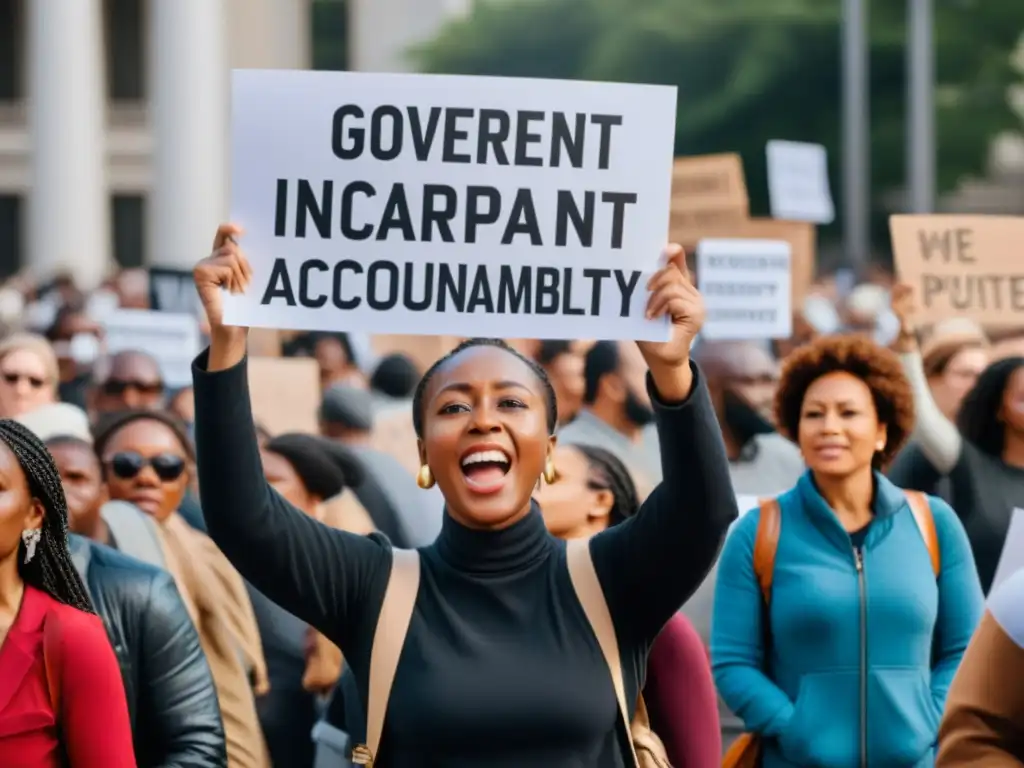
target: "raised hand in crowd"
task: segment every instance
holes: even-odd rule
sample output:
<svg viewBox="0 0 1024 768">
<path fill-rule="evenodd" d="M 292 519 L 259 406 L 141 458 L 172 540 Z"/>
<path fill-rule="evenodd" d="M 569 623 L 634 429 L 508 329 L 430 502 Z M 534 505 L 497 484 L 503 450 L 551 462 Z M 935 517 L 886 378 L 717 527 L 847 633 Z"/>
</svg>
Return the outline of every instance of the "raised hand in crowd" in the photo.
<svg viewBox="0 0 1024 768">
<path fill-rule="evenodd" d="M 210 255 L 198 263 L 193 272 L 194 280 L 208 323 L 211 342 L 211 370 L 218 370 L 229 367 L 240 361 L 245 353 L 246 328 L 225 326 L 223 322 L 223 291 L 233 294 L 243 293 L 252 278 L 252 269 L 239 248 L 238 241 L 243 229 L 235 225 L 226 224 L 218 228 Z"/>
</svg>

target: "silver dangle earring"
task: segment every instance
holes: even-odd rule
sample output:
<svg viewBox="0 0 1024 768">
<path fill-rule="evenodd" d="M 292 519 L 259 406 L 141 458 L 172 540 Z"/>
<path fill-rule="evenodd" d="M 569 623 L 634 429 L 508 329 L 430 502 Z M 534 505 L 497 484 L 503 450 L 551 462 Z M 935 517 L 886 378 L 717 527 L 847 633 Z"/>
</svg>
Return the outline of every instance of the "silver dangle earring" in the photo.
<svg viewBox="0 0 1024 768">
<path fill-rule="evenodd" d="M 25 546 L 25 555 L 24 562 L 26 565 L 31 562 L 35 555 L 37 546 L 41 538 L 41 529 L 27 529 L 22 531 L 22 540 Z"/>
</svg>

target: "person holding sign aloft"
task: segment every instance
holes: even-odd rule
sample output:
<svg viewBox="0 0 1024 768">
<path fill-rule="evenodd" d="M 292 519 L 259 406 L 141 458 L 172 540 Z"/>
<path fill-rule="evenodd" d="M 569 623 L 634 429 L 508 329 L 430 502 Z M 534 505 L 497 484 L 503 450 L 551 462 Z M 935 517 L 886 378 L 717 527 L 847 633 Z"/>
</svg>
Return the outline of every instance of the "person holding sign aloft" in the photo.
<svg viewBox="0 0 1024 768">
<path fill-rule="evenodd" d="M 235 566 L 261 592 L 338 643 L 353 670 L 367 717 L 367 740 L 353 752 L 354 761 L 379 768 L 422 765 L 554 768 L 575 765 L 615 768 L 639 765 L 622 719 L 632 719 L 648 650 L 657 633 L 705 577 L 737 512 L 724 448 L 704 380 L 688 354 L 704 320 L 704 305 L 686 270 L 681 247 L 667 249 L 665 264 L 648 282 L 650 316 L 671 319 L 668 341 L 638 343 L 650 370 L 648 386 L 655 409 L 665 478 L 633 519 L 575 545 L 551 537 L 531 496 L 537 484 L 558 478 L 553 460 L 557 411 L 553 390 L 543 371 L 499 340 L 471 339 L 437 362 L 422 378 L 413 405 L 421 461 L 420 486 L 438 486 L 447 502 L 443 530 L 434 543 L 415 552 L 395 550 L 380 536 L 363 537 L 327 528 L 288 505 L 264 482 L 249 400 L 246 369 L 246 329 L 223 325 L 223 291 L 244 292 L 252 274 L 237 240 L 241 230 L 227 224 L 218 230 L 212 253 L 193 272 L 211 327 L 211 345 L 194 363 L 198 473 L 209 532 Z"/>
</svg>

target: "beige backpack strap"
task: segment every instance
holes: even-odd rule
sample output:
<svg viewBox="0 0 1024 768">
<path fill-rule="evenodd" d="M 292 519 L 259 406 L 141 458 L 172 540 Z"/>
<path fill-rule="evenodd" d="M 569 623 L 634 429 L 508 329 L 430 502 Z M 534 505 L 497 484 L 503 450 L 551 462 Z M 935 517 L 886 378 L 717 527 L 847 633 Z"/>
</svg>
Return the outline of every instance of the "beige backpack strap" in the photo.
<svg viewBox="0 0 1024 768">
<path fill-rule="evenodd" d="M 368 690 L 366 744 L 354 747 L 351 761 L 357 765 L 373 766 L 380 745 L 386 712 L 393 682 L 412 616 L 420 582 L 420 565 L 418 551 L 394 549 L 392 567 L 376 627 L 371 651 Z"/>
<path fill-rule="evenodd" d="M 629 743 L 634 765 L 639 768 L 639 762 L 631 734 L 630 721 L 618 644 L 613 621 L 593 563 L 587 538 L 567 541 L 566 551 L 568 570 L 572 584 L 586 616 L 595 634 L 611 675 L 616 698 Z"/>
<path fill-rule="evenodd" d="M 941 571 L 941 555 L 939 547 L 937 531 L 932 511 L 926 494 L 916 491 L 908 490 L 904 491 L 910 510 L 928 551 L 934 574 L 939 577 Z"/>
</svg>

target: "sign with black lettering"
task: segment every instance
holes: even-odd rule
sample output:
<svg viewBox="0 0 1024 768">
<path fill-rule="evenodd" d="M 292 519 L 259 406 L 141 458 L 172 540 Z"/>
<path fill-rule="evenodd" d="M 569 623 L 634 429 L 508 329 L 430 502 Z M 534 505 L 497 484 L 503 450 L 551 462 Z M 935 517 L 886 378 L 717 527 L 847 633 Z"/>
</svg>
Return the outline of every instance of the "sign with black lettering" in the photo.
<svg viewBox="0 0 1024 768">
<path fill-rule="evenodd" d="M 243 244 L 253 268 L 253 282 L 245 295 L 227 297 L 224 316 L 229 323 L 248 326 L 406 334 L 663 340 L 667 324 L 644 320 L 647 278 L 657 269 L 668 231 L 676 102 L 676 88 L 507 78 L 242 70 L 233 73 L 232 219 L 245 228 Z"/>
<path fill-rule="evenodd" d="M 787 339 L 792 335 L 791 265 L 792 253 L 790 244 L 784 241 L 741 239 L 709 239 L 700 241 L 697 248 L 697 268 L 698 286 L 704 298 L 707 313 L 702 335 L 708 339 L 719 340 Z"/>
<path fill-rule="evenodd" d="M 190 314 L 198 317 L 201 310 L 201 303 L 194 285 L 192 270 L 158 267 L 148 267 L 150 308 L 155 311 Z"/>
<path fill-rule="evenodd" d="M 982 324 L 1003 327 L 1024 325 L 1024 262 L 1020 255 L 1020 245 L 1024 240 L 1024 217 L 970 215 L 895 215 L 890 218 L 890 229 L 897 271 L 901 280 L 915 287 L 920 323 L 931 323 L 947 317 L 967 316 Z"/>
</svg>

